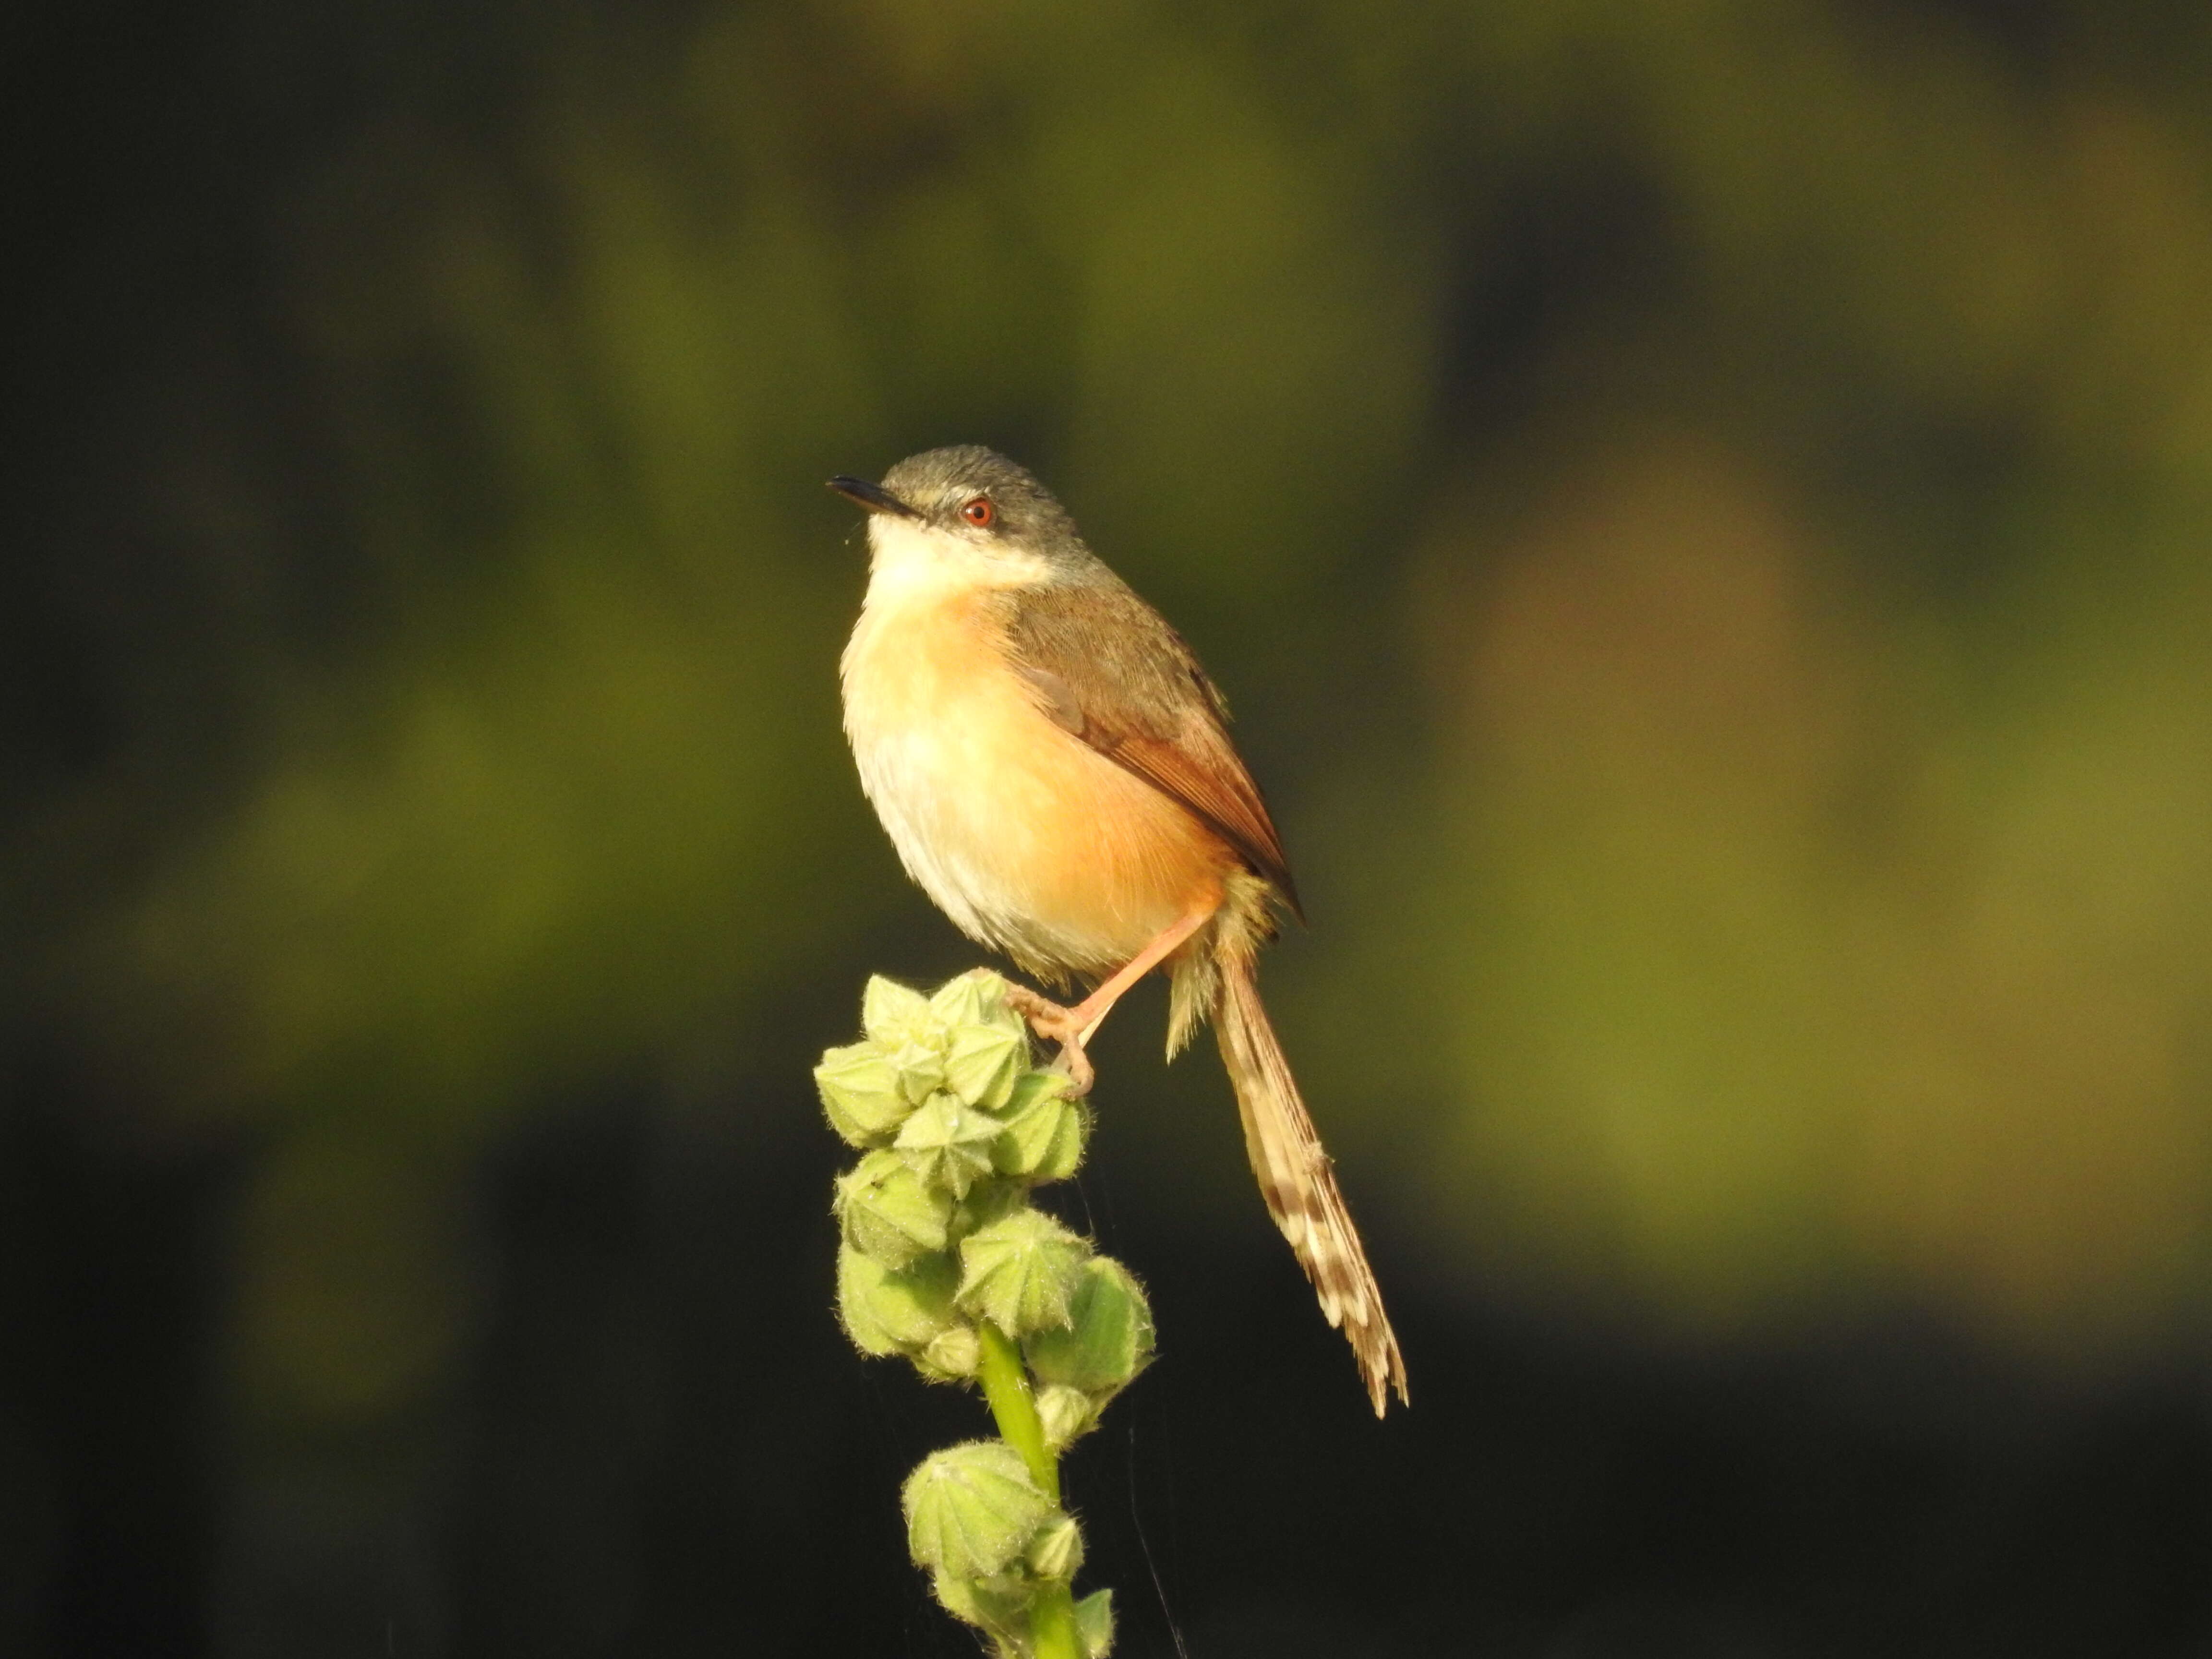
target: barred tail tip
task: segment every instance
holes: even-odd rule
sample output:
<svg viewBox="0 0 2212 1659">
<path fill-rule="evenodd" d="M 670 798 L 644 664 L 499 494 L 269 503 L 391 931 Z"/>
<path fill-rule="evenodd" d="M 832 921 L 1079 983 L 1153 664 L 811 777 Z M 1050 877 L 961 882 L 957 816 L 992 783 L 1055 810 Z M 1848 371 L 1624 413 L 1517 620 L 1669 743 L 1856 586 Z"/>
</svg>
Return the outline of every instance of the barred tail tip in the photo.
<svg viewBox="0 0 2212 1659">
<path fill-rule="evenodd" d="M 1249 952 L 1233 948 L 1221 951 L 1217 1033 L 1237 1100 L 1250 1161 L 1267 1207 L 1312 1285 L 1328 1324 L 1345 1332 L 1378 1418 L 1384 1414 L 1390 1391 L 1410 1404 L 1404 1361 L 1383 1307 L 1382 1295 L 1318 1135 L 1260 1000 Z"/>
</svg>

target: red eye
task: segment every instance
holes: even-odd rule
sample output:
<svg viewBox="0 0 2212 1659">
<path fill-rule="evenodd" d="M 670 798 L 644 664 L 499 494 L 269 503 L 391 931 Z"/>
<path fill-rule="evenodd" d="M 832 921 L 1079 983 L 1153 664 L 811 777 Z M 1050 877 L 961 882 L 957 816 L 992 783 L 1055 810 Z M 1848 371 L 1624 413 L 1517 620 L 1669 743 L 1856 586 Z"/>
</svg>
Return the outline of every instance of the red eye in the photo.
<svg viewBox="0 0 2212 1659">
<path fill-rule="evenodd" d="M 962 517 L 968 522 L 978 527 L 988 528 L 994 521 L 996 515 L 994 505 L 988 497 L 979 496 L 969 500 L 961 509 Z"/>
</svg>

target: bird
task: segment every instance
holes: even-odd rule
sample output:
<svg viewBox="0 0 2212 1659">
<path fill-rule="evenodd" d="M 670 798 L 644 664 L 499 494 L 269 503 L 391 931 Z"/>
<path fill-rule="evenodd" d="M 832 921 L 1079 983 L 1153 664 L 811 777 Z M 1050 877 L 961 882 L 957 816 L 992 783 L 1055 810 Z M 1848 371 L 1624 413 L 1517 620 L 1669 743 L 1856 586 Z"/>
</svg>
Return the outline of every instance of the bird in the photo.
<svg viewBox="0 0 2212 1659">
<path fill-rule="evenodd" d="M 1303 919 L 1295 883 L 1265 799 L 1228 735 L 1228 703 L 1176 631 L 1090 549 L 1065 507 L 1030 471 L 990 448 L 960 444 L 902 459 L 876 482 L 840 474 L 828 486 L 866 510 L 871 570 L 860 614 L 840 661 L 844 725 L 863 787 L 908 872 L 962 932 L 1054 986 L 1085 980 L 1096 988 L 1073 1008 L 1010 981 L 1009 1000 L 1039 1036 L 1054 1041 L 1078 1093 L 1093 1080 L 1085 1047 L 1121 994 L 1156 966 L 1170 972 L 1169 1057 L 1210 1019 L 1236 1096 L 1249 1157 L 1267 1208 L 1316 1290 L 1324 1316 L 1347 1337 L 1377 1417 L 1391 1389 L 1408 1402 L 1406 1367 L 1366 1253 L 1258 991 L 1257 952 L 1275 936 L 1279 908 Z"/>
</svg>

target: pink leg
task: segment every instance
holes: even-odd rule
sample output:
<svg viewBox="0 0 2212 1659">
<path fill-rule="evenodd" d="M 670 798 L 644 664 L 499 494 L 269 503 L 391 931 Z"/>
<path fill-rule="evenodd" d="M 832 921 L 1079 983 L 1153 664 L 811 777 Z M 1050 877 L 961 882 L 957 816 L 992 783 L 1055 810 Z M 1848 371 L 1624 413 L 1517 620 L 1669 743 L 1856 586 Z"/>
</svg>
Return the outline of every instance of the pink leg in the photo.
<svg viewBox="0 0 2212 1659">
<path fill-rule="evenodd" d="M 1154 939 L 1146 948 L 1073 1009 L 1062 1007 L 1025 987 L 1008 985 L 1008 1003 L 1025 1017 L 1037 1035 L 1061 1043 L 1060 1064 L 1074 1079 L 1077 1093 L 1087 1092 L 1094 1075 L 1084 1048 L 1117 1001 L 1139 978 L 1188 940 L 1218 908 L 1218 901 L 1187 914 Z"/>
<path fill-rule="evenodd" d="M 1071 1012 L 1072 1023 L 1077 1027 L 1079 1043 L 1086 1044 L 1121 997 L 1145 974 L 1179 947 L 1218 909 L 1218 902 L 1188 914 L 1158 935 L 1152 943 Z"/>
</svg>

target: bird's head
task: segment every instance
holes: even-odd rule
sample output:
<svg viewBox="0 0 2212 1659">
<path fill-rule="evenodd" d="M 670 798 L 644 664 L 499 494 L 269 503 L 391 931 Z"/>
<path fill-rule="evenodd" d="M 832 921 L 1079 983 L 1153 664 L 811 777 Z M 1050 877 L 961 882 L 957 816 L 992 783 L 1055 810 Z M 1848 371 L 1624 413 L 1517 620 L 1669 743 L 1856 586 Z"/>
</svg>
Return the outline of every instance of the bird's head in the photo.
<svg viewBox="0 0 2212 1659">
<path fill-rule="evenodd" d="M 880 484 L 844 474 L 830 479 L 828 486 L 866 509 L 874 568 L 967 580 L 995 587 L 1081 580 L 1099 568 L 1072 520 L 1055 497 L 1025 468 L 989 448 L 969 445 L 936 448 L 908 457 L 888 470 Z"/>
</svg>

